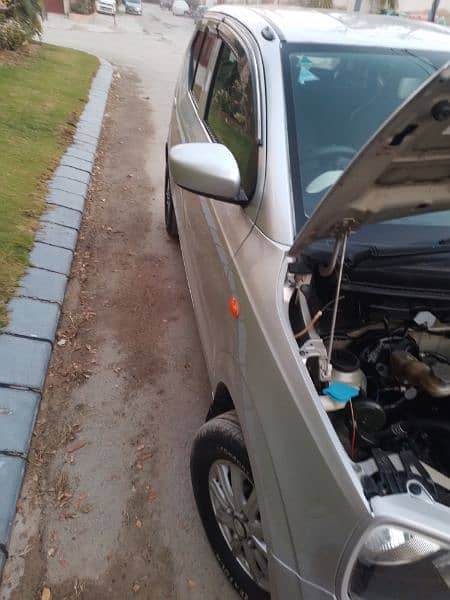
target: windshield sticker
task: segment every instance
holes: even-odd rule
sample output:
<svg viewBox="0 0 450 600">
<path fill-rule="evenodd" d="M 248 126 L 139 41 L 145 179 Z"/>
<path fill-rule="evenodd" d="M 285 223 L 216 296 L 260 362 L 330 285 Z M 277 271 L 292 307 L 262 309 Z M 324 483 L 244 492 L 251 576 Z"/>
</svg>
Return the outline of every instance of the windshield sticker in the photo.
<svg viewBox="0 0 450 600">
<path fill-rule="evenodd" d="M 302 66 L 309 67 L 314 64 L 313 63 L 313 62 L 309 57 L 305 56 L 299 56 L 299 66 Z"/>
<path fill-rule="evenodd" d="M 314 63 L 306 56 L 302 56 L 299 60 L 300 71 L 299 72 L 298 82 L 302 85 L 308 82 L 319 80 L 319 78 L 309 70 Z"/>
</svg>

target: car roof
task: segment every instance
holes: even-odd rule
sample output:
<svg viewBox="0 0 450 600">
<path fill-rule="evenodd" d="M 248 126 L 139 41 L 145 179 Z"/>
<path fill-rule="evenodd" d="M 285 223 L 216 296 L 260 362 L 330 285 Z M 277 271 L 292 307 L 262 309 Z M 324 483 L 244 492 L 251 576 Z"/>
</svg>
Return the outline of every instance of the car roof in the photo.
<svg viewBox="0 0 450 600">
<path fill-rule="evenodd" d="M 352 46 L 366 46 L 413 49 L 424 49 L 450 52 L 450 29 L 427 22 L 391 16 L 370 15 L 359 13 L 317 10 L 268 6 L 259 6 L 251 7 L 245 6 L 221 5 L 210 9 L 214 12 L 220 12 L 241 22 L 258 38 L 261 32 L 261 22 L 263 21 L 273 29 L 280 39 L 295 43 L 319 43 Z"/>
</svg>

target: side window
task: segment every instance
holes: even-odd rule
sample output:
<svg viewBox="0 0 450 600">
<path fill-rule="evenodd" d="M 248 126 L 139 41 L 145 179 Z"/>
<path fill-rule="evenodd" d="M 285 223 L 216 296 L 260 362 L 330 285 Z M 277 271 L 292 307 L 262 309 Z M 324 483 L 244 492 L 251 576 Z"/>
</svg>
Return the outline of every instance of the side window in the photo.
<svg viewBox="0 0 450 600">
<path fill-rule="evenodd" d="M 227 44 L 223 43 L 219 56 L 210 93 L 210 97 L 206 120 L 214 137 L 231 151 L 235 157 L 240 169 L 242 187 L 248 199 L 252 196 L 256 184 L 258 147 L 256 137 L 256 118 L 254 104 L 254 94 L 250 66 L 243 50 L 239 56 Z"/>
<path fill-rule="evenodd" d="M 189 66 L 189 85 L 192 86 L 194 76 L 204 37 L 204 31 L 198 31 L 191 46 L 191 50 Z"/>
<path fill-rule="evenodd" d="M 203 43 L 201 47 L 200 55 L 194 75 L 192 90 L 193 97 L 198 104 L 201 95 L 206 83 L 208 70 L 207 69 L 212 49 L 213 49 L 214 43 L 217 38 L 216 35 L 208 31 L 204 37 Z"/>
</svg>

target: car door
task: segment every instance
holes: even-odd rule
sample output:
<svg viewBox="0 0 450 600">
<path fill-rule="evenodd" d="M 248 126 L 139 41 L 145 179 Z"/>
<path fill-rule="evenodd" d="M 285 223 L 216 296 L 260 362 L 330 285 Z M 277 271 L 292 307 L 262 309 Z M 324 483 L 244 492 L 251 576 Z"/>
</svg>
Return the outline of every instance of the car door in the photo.
<svg viewBox="0 0 450 600">
<path fill-rule="evenodd" d="M 195 142 L 209 142 L 210 138 L 202 119 L 204 111 L 205 95 L 204 91 L 208 86 L 220 46 L 220 41 L 217 35 L 215 23 L 202 24 L 194 35 L 187 58 L 177 87 L 176 98 L 169 135 L 169 148 L 177 144 Z M 190 195 L 187 191 L 180 188 L 172 181 L 172 193 L 175 207 L 180 241 L 187 278 L 193 304 L 197 319 L 198 328 L 208 367 L 210 371 L 210 363 L 207 350 L 208 344 L 207 321 L 200 316 L 201 308 L 204 304 L 201 291 L 197 281 L 198 277 L 194 254 L 195 246 L 192 240 L 192 223 L 186 222 L 184 205 Z"/>
<path fill-rule="evenodd" d="M 229 28 L 222 24 L 218 27 L 219 37 L 207 67 L 202 60 L 202 50 L 193 83 L 192 92 L 199 93 L 198 114 L 204 128 L 204 140 L 196 140 L 222 143 L 232 152 L 240 168 L 242 193 L 247 198 L 252 207 L 244 209 L 240 206 L 214 200 L 183 191 L 184 219 L 185 224 L 184 243 L 188 257 L 188 275 L 210 376 L 212 376 L 219 347 L 233 346 L 235 324 L 229 312 L 229 303 L 236 294 L 233 272 L 233 257 L 253 226 L 252 209 L 256 199 L 259 149 L 255 79 L 248 53 L 239 39 Z"/>
</svg>

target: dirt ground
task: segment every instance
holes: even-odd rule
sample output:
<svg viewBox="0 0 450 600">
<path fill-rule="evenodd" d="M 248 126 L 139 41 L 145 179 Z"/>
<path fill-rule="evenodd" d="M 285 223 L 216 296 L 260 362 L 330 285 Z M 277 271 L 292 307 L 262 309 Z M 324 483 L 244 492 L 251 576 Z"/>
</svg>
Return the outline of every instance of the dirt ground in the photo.
<svg viewBox="0 0 450 600">
<path fill-rule="evenodd" d="M 162 200 L 148 174 L 148 141 L 153 136 L 148 102 L 133 71 L 121 67 L 114 79 L 99 153 L 70 282 L 30 456 L 30 461 L 0 595 L 2 600 L 31 600 L 44 598 L 48 587 L 52 600 L 145 598 L 155 600 L 233 597 L 205 542 L 191 495 L 188 470 L 190 441 L 207 410 L 209 392 L 178 246 L 166 237 L 161 216 Z"/>
</svg>

